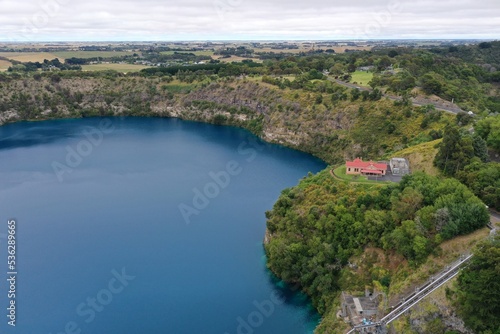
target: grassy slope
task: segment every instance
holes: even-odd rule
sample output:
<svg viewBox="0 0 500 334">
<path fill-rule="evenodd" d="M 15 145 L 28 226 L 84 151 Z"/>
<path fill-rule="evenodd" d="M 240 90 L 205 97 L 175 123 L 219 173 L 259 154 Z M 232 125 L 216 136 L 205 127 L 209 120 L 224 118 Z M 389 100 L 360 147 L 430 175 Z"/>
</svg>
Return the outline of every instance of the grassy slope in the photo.
<svg viewBox="0 0 500 334">
<path fill-rule="evenodd" d="M 436 176 L 440 173 L 438 169 L 433 165 L 433 160 L 439 150 L 435 147 L 443 140 L 439 139 L 434 141 L 421 144 L 411 147 L 402 150 L 394 153 L 393 156 L 405 158 L 409 160 L 411 169 L 414 171 L 423 171 L 428 174 Z"/>
</svg>

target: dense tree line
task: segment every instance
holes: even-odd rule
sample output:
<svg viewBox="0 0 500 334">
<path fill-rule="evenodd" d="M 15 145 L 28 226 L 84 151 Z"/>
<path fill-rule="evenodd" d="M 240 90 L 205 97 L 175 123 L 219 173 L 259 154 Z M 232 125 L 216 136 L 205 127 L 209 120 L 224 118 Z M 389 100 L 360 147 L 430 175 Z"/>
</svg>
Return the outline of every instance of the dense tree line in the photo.
<svg viewBox="0 0 500 334">
<path fill-rule="evenodd" d="M 382 187 L 349 184 L 337 181 L 326 170 L 302 181 L 297 187 L 284 190 L 272 210 L 266 214 L 270 240 L 266 247 L 269 268 L 285 281 L 300 284 L 312 298 L 315 305 L 322 314 L 331 307 L 339 287 L 338 278 L 352 255 L 359 254 L 368 245 L 379 247 L 389 253 L 398 252 L 416 266 L 427 258 L 443 240 L 471 232 L 486 225 L 489 220 L 488 212 L 481 201 L 465 186 L 455 179 L 440 179 L 421 173 L 405 176 L 401 183 Z M 383 277 L 373 277 L 381 284 L 390 284 L 390 280 Z"/>
<path fill-rule="evenodd" d="M 43 62 L 27 62 L 11 61 L 14 66 L 8 67 L 8 72 L 35 72 L 39 70 L 44 71 L 49 71 L 53 69 L 62 70 L 71 70 L 75 71 L 83 69 L 77 64 L 63 63 L 57 58 L 50 60 L 45 59 Z"/>
<path fill-rule="evenodd" d="M 161 76 L 166 74 L 171 75 L 175 75 L 179 72 L 190 72 L 201 75 L 212 74 L 217 74 L 220 76 L 238 76 L 244 74 L 260 73 L 260 69 L 263 67 L 262 64 L 257 63 L 251 62 L 231 63 L 217 63 L 201 64 L 186 66 L 176 66 L 162 67 L 148 68 L 141 70 L 141 74 L 148 76 Z"/>
<path fill-rule="evenodd" d="M 455 306 L 468 327 L 472 329 L 477 333 L 486 334 L 500 334 L 500 280 L 498 279 L 500 276 L 500 236 L 484 242 L 478 246 L 470 263 L 460 274 L 457 281 L 455 293 L 451 293 L 448 289 L 448 295 L 452 294 Z"/>
<path fill-rule="evenodd" d="M 476 132 L 472 133 L 453 125 L 448 125 L 445 129 L 442 143 L 440 144 L 438 153 L 434 160 L 434 164 L 443 171 L 444 174 L 455 177 L 465 184 L 490 207 L 500 210 L 500 163 L 496 162 L 489 162 L 488 146 L 494 150 L 498 150 L 500 142 L 500 116 L 486 118 L 477 122 L 475 126 Z"/>
</svg>

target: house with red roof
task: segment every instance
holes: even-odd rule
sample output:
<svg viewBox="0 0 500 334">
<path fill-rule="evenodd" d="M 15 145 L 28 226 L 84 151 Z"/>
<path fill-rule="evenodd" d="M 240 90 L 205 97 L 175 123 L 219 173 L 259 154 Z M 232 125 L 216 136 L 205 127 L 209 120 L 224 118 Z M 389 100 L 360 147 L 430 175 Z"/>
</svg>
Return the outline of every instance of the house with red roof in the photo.
<svg viewBox="0 0 500 334">
<path fill-rule="evenodd" d="M 346 161 L 346 175 L 375 175 L 382 176 L 386 175 L 387 168 L 387 164 L 383 163 L 377 163 L 372 161 L 364 162 L 361 158 L 357 158 L 353 161 Z"/>
</svg>

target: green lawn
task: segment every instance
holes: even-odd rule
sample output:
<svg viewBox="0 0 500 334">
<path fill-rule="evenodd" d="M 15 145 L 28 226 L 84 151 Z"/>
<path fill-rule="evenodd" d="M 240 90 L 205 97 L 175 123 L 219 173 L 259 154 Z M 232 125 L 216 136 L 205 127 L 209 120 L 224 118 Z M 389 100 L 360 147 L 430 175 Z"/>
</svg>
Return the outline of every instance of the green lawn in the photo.
<svg viewBox="0 0 500 334">
<path fill-rule="evenodd" d="M 106 64 L 102 63 L 104 64 L 83 65 L 82 68 L 83 71 L 97 71 L 114 70 L 120 72 L 137 72 L 145 68 L 150 68 L 147 66 L 131 64 L 126 64 L 112 63 Z"/>
<path fill-rule="evenodd" d="M 356 85 L 368 87 L 369 86 L 368 83 L 369 82 L 371 81 L 373 77 L 373 73 L 371 72 L 361 71 L 357 71 L 352 73 L 352 77 L 351 81 L 352 83 L 356 82 L 358 84 Z"/>
<path fill-rule="evenodd" d="M 169 92 L 177 94 L 184 94 L 188 93 L 195 88 L 195 84 L 191 84 L 183 83 L 176 81 L 173 82 L 168 84 L 162 85 L 162 89 Z"/>
<path fill-rule="evenodd" d="M 61 51 L 57 52 L 53 52 L 56 56 L 66 59 L 74 57 L 77 58 L 91 58 L 102 57 L 102 58 L 119 57 L 129 55 L 133 55 L 135 52 L 121 51 Z"/>
</svg>

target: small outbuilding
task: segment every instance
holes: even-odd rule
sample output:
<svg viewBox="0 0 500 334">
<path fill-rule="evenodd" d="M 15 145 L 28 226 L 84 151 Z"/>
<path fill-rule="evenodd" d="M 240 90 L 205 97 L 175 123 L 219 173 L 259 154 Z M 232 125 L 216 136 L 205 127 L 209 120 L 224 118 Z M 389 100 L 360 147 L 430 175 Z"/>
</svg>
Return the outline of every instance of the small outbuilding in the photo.
<svg viewBox="0 0 500 334">
<path fill-rule="evenodd" d="M 410 168 L 408 160 L 403 158 L 392 158 L 390 161 L 389 166 L 390 164 L 391 173 L 394 175 L 406 175 L 411 173 Z"/>
</svg>

